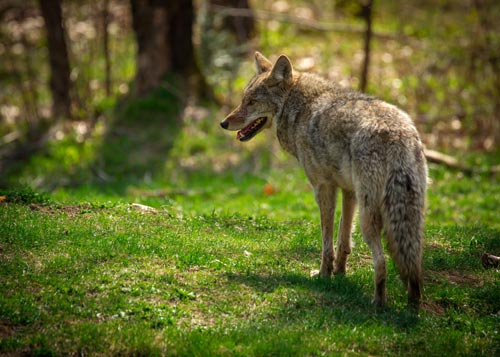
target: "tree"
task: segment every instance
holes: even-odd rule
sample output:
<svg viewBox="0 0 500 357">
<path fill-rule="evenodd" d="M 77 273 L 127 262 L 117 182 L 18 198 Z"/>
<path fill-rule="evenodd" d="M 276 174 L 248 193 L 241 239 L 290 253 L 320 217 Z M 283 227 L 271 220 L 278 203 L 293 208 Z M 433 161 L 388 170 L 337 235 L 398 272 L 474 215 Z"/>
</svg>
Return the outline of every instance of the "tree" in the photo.
<svg viewBox="0 0 500 357">
<path fill-rule="evenodd" d="M 361 2 L 361 16 L 364 20 L 366 25 L 366 29 L 364 37 L 364 57 L 362 65 L 361 74 L 360 86 L 359 87 L 360 91 L 365 92 L 368 84 L 368 75 L 370 60 L 371 45 L 372 33 L 372 10 L 373 0 L 365 0 Z"/>
<path fill-rule="evenodd" d="M 135 81 L 135 91 L 137 95 L 141 95 L 158 86 L 169 71 L 181 74 L 185 78 L 194 78 L 195 85 L 199 87 L 200 82 L 204 87 L 204 82 L 195 61 L 193 41 L 192 40 L 194 16 L 194 9 L 192 0 L 131 0 L 133 27 L 137 42 L 137 67 Z"/>
<path fill-rule="evenodd" d="M 109 45 L 109 34 L 108 30 L 110 13 L 109 12 L 109 0 L 104 0 L 101 12 L 101 24 L 103 36 L 103 52 L 105 64 L 105 87 L 106 95 L 110 97 L 111 91 L 111 65 Z"/>
<path fill-rule="evenodd" d="M 71 114 L 71 108 L 70 89 L 71 85 L 70 76 L 70 70 L 66 40 L 66 36 L 62 19 L 62 15 L 61 0 L 39 0 L 40 7 L 44 21 L 47 37 L 47 44 L 49 52 L 50 72 L 51 72 L 50 83 L 50 88 L 52 96 L 52 114 L 57 117 L 62 116 L 69 117 Z"/>
<path fill-rule="evenodd" d="M 229 9 L 240 9 L 247 10 L 246 16 L 225 16 L 223 23 L 223 28 L 233 33 L 239 43 L 244 43 L 250 40 L 255 33 L 255 21 L 253 16 L 251 16 L 253 13 L 248 0 L 210 0 L 211 8 L 215 10 L 220 9 L 220 10 Z"/>
</svg>

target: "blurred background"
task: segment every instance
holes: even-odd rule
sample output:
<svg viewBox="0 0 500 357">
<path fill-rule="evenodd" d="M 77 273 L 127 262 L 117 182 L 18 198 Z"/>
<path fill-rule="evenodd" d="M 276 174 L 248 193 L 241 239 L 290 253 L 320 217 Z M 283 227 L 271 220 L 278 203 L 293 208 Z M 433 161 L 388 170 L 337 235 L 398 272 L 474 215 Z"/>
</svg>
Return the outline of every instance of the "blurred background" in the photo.
<svg viewBox="0 0 500 357">
<path fill-rule="evenodd" d="M 343 86 L 355 88 L 377 96 L 406 110 L 413 118 L 427 147 L 454 156 L 459 169 L 487 171 L 499 164 L 500 117 L 500 2 L 493 0 L 413 0 L 409 1 L 335 0 L 120 0 L 0 0 L 0 187 L 20 186 L 50 192 L 61 198 L 106 194 L 118 197 L 125 195 L 154 197 L 197 196 L 191 187 L 212 187 L 217 180 L 220 184 L 216 190 L 249 177 L 270 176 L 263 191 L 270 194 L 286 185 L 279 172 L 289 172 L 296 165 L 293 159 L 281 152 L 271 133 L 261 135 L 247 144 L 236 142 L 233 133 L 221 131 L 217 123 L 238 103 L 243 87 L 254 74 L 253 53 L 257 49 L 273 61 L 282 53 L 289 55 L 297 70 L 317 72 Z"/>
</svg>

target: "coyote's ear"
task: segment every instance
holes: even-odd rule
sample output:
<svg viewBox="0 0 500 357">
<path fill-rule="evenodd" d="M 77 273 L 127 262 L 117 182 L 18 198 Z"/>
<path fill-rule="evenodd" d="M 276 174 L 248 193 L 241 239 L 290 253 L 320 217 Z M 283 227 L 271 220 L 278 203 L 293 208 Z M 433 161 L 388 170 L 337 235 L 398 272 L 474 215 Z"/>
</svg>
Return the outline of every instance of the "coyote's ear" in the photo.
<svg viewBox="0 0 500 357">
<path fill-rule="evenodd" d="M 255 62 L 257 74 L 262 74 L 262 73 L 270 71 L 272 67 L 272 63 L 259 52 L 257 50 L 255 53 Z"/>
<path fill-rule="evenodd" d="M 292 64 L 286 55 L 281 55 L 276 62 L 268 78 L 279 82 L 283 81 L 287 82 L 291 81 L 293 72 Z"/>
</svg>

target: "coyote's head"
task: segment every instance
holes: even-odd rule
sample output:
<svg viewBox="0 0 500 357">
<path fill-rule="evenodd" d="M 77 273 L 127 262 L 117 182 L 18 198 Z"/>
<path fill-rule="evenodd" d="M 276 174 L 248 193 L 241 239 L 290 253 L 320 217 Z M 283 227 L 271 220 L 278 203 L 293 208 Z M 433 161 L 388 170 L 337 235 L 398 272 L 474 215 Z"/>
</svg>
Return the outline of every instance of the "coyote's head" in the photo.
<svg viewBox="0 0 500 357">
<path fill-rule="evenodd" d="M 287 57 L 283 55 L 280 56 L 274 65 L 260 53 L 256 51 L 255 56 L 256 74 L 245 88 L 241 104 L 228 115 L 220 124 L 222 128 L 234 131 L 238 130 L 237 135 L 237 139 L 241 141 L 248 141 L 265 128 L 271 127 L 274 117 L 281 111 L 289 91 L 293 83 L 293 69 L 291 63 Z"/>
</svg>

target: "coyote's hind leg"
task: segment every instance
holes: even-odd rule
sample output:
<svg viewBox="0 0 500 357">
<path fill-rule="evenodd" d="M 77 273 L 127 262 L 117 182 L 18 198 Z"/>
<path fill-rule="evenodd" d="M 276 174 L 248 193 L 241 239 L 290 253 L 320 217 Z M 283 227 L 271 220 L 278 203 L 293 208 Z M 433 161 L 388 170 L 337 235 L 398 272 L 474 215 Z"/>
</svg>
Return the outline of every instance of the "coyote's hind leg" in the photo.
<svg viewBox="0 0 500 357">
<path fill-rule="evenodd" d="M 378 306 L 384 306 L 386 302 L 386 264 L 381 241 L 382 219 L 379 213 L 370 209 L 371 208 L 360 206 L 360 225 L 364 240 L 369 246 L 372 252 L 373 261 L 375 272 L 375 277 L 374 281 L 375 283 L 374 304 Z"/>
<path fill-rule="evenodd" d="M 345 273 L 347 257 L 351 252 L 351 239 L 352 223 L 354 215 L 356 202 L 355 194 L 351 192 L 343 190 L 342 193 L 342 214 L 338 232 L 336 257 L 334 268 L 334 273 Z"/>
</svg>

